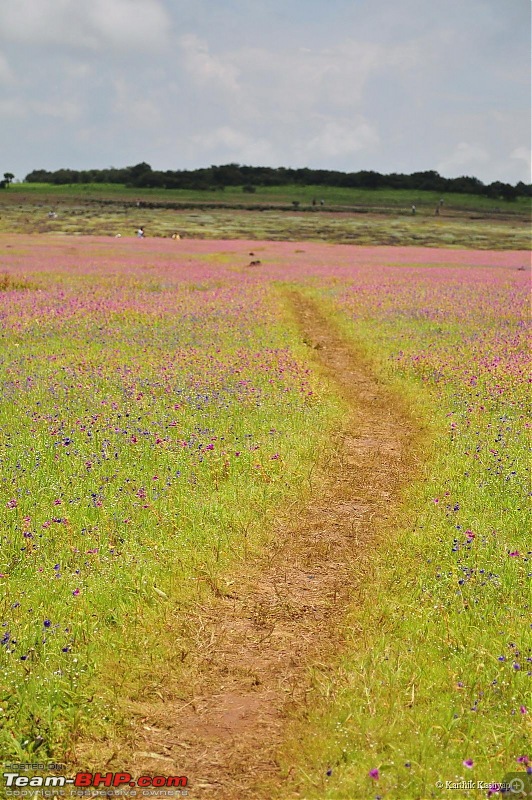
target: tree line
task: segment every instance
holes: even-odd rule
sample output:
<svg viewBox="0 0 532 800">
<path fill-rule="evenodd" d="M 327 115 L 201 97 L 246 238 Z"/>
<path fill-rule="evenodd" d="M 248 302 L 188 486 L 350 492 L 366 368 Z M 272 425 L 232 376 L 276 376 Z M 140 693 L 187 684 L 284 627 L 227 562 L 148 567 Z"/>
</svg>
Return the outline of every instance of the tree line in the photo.
<svg viewBox="0 0 532 800">
<path fill-rule="evenodd" d="M 348 173 L 330 170 L 303 168 L 299 169 L 244 166 L 235 163 L 192 170 L 153 170 L 149 164 L 142 162 L 137 165 L 119 168 L 81 170 L 61 169 L 55 171 L 35 170 L 26 176 L 25 181 L 31 183 L 72 184 L 106 183 L 138 188 L 209 190 L 241 186 L 244 191 L 254 192 L 258 187 L 275 186 L 302 185 L 373 189 L 384 188 L 472 194 L 511 200 L 521 196 L 532 196 L 532 185 L 519 182 L 515 186 L 498 181 L 486 185 L 476 177 L 466 176 L 454 178 L 444 178 L 435 171 L 424 171 L 407 174 L 398 173 L 384 174 L 369 170 Z"/>
</svg>

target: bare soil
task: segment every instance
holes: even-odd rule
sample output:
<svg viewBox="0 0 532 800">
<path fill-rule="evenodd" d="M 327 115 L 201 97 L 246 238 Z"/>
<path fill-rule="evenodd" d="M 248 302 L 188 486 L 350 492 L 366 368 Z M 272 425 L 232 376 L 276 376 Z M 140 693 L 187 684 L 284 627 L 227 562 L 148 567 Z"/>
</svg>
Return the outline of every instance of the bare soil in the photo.
<svg viewBox="0 0 532 800">
<path fill-rule="evenodd" d="M 403 487 L 416 471 L 417 427 L 398 397 L 380 384 L 311 300 L 294 291 L 289 298 L 313 363 L 329 378 L 332 389 L 341 395 L 347 409 L 342 429 L 334 433 L 334 456 L 322 464 L 311 496 L 304 506 L 278 524 L 267 549 L 237 567 L 228 580 L 230 592 L 214 592 L 212 599 L 195 609 L 193 617 L 194 655 L 188 667 L 190 700 L 177 699 L 171 690 L 156 703 L 151 698 L 133 705 L 131 735 L 126 742 L 108 744 L 106 769 L 126 769 L 134 775 L 187 775 L 190 797 L 238 800 L 301 796 L 294 781 L 282 775 L 277 758 L 290 725 L 303 711 L 313 693 L 310 676 L 313 668 L 333 664 L 341 649 L 347 609 L 363 594 L 364 577 L 379 530 L 389 524 Z"/>
</svg>

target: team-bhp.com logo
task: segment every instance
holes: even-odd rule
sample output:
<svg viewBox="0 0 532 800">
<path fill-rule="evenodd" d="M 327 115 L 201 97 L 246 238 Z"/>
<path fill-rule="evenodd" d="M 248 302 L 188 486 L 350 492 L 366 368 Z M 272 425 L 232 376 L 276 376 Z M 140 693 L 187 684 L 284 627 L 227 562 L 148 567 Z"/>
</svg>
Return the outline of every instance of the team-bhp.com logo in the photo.
<svg viewBox="0 0 532 800">
<path fill-rule="evenodd" d="M 41 790 L 53 788 L 94 789 L 112 788 L 118 790 L 126 788 L 157 789 L 163 789 L 174 788 L 181 789 L 187 786 L 188 780 L 186 776 L 149 776 L 145 775 L 135 779 L 127 772 L 114 772 L 100 773 L 78 772 L 73 778 L 62 775 L 34 776 L 23 775 L 18 772 L 4 772 L 5 787 L 9 790 L 13 790 L 9 794 L 19 794 L 18 790 L 28 789 Z"/>
</svg>

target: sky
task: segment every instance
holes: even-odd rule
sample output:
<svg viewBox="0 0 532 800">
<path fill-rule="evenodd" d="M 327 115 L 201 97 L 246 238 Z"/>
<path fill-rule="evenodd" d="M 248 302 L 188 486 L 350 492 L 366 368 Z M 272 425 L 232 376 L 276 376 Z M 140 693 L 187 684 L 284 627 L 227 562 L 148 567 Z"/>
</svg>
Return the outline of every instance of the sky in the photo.
<svg viewBox="0 0 532 800">
<path fill-rule="evenodd" d="M 370 169 L 383 173 L 436 170 L 445 177 L 473 175 L 484 181 L 530 182 L 530 0 L 89 0 L 0 0 L 0 175 L 7 170 L 20 179 L 34 169 L 123 167 L 145 161 L 155 169 L 181 170 L 224 164 L 320 168 L 353 172 Z"/>
</svg>

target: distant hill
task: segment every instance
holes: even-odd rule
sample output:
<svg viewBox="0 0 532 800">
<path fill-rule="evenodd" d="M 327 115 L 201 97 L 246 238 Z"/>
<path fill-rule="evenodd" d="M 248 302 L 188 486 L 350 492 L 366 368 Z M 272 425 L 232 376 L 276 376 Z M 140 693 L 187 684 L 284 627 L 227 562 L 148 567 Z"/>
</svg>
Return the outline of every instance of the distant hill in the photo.
<svg viewBox="0 0 532 800">
<path fill-rule="evenodd" d="M 514 185 L 497 181 L 487 185 L 475 177 L 444 178 L 435 171 L 415 172 L 411 174 L 390 173 L 386 175 L 378 172 L 365 170 L 347 173 L 332 170 L 302 169 L 243 166 L 235 163 L 192 170 L 153 170 L 149 164 L 142 162 L 136 165 L 120 168 L 82 170 L 62 169 L 51 171 L 41 169 L 33 171 L 26 176 L 25 181 L 30 183 L 77 184 L 112 183 L 129 187 L 144 188 L 208 190 L 221 189 L 231 186 L 242 186 L 244 190 L 253 193 L 257 187 L 266 186 L 304 185 L 375 189 L 380 188 L 409 189 L 479 195 L 508 200 L 532 196 L 532 185 L 521 182 Z"/>
</svg>

